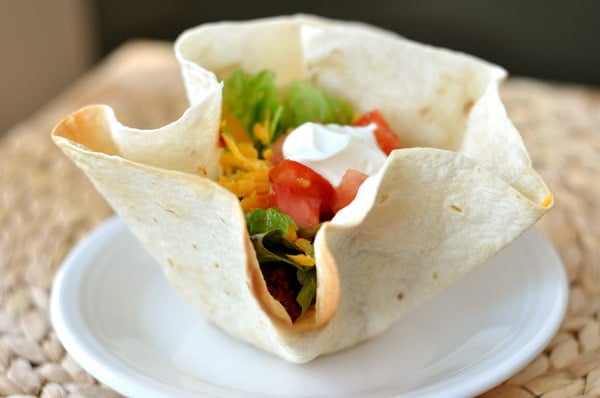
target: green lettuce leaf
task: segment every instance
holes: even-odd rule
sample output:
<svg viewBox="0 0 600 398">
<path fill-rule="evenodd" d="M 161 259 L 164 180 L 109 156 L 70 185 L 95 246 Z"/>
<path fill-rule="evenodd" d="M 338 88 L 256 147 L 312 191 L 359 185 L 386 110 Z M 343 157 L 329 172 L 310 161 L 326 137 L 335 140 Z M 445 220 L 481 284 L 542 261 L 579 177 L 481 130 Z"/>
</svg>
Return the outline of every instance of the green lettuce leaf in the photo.
<svg viewBox="0 0 600 398">
<path fill-rule="evenodd" d="M 298 281 L 301 283 L 302 287 L 300 291 L 297 295 L 296 300 L 300 305 L 302 309 L 302 315 L 306 314 L 305 313 L 314 301 L 316 296 L 317 282 L 316 271 L 316 267 L 302 267 L 305 269 L 297 269 L 297 275 Z"/>
<path fill-rule="evenodd" d="M 295 299 L 302 308 L 303 315 L 315 300 L 317 283 L 316 276 L 316 267 L 310 267 L 299 264 L 287 256 L 306 253 L 293 242 L 285 238 L 288 233 L 289 228 L 298 229 L 290 216 L 276 208 L 256 209 L 246 214 L 248 229 L 258 260 L 261 264 L 272 262 L 278 263 L 284 266 L 292 266 L 296 268 L 296 276 L 301 288 Z M 310 253 L 314 252 L 312 244 L 308 251 Z"/>
<path fill-rule="evenodd" d="M 293 266 L 297 268 L 303 268 L 303 266 L 297 263 L 288 257 L 287 254 L 291 254 L 291 255 L 303 253 L 294 243 L 284 238 L 281 232 L 277 230 L 273 230 L 268 232 L 251 235 L 251 240 L 255 249 L 259 263 L 276 262 L 285 263 Z"/>
<path fill-rule="evenodd" d="M 280 136 L 292 129 L 306 122 L 350 124 L 353 118 L 353 110 L 349 104 L 334 97 L 309 83 L 296 79 L 287 86 L 280 89 L 276 86 L 274 73 L 269 70 L 263 70 L 255 74 L 250 74 L 237 69 L 228 79 L 224 80 L 223 97 L 223 106 L 225 110 L 237 118 L 241 125 L 248 133 L 257 149 L 261 152 Z M 258 123 L 269 126 L 269 142 L 265 145 L 253 135 L 253 127 Z"/>
<path fill-rule="evenodd" d="M 345 102 L 335 98 L 324 91 L 304 81 L 295 80 L 284 90 L 283 97 L 284 111 L 282 115 L 279 128 L 283 131 L 294 128 L 306 122 L 313 122 L 325 124 L 333 123 L 344 125 L 351 124 L 353 116 L 353 109 Z"/>
<path fill-rule="evenodd" d="M 282 106 L 277 87 L 275 83 L 275 76 L 273 72 L 268 70 L 264 70 L 254 74 L 248 74 L 241 70 L 236 70 L 228 79 L 224 81 L 223 96 L 223 107 L 230 113 L 236 117 L 242 126 L 250 135 L 259 150 L 264 145 L 252 134 L 253 126 L 257 123 L 269 123 L 270 128 L 271 142 L 274 140 L 273 136 L 277 125 L 277 121 L 281 113 Z"/>
<path fill-rule="evenodd" d="M 265 209 L 258 208 L 246 213 L 246 218 L 249 235 L 257 234 L 276 230 L 280 231 L 283 235 L 287 234 L 290 228 L 297 232 L 298 227 L 289 215 L 274 207 L 269 208 L 265 210 Z"/>
</svg>

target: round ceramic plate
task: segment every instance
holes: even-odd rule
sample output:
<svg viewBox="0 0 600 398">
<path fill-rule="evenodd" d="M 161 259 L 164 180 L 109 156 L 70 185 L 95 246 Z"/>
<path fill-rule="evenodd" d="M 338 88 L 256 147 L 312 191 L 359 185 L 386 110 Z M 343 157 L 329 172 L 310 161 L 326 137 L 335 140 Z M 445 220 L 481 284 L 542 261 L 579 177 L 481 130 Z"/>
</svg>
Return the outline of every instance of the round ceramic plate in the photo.
<svg viewBox="0 0 600 398">
<path fill-rule="evenodd" d="M 165 281 L 159 268 L 132 236 L 119 218 L 112 218 L 100 226 L 68 255 L 56 278 L 51 299 L 51 318 L 59 338 L 73 358 L 94 377 L 128 397 L 193 397 L 197 396 L 226 397 L 255 397 L 274 396 L 297 397 L 365 397 L 396 396 L 400 397 L 473 396 L 497 385 L 524 366 L 544 348 L 557 330 L 565 311 L 568 288 L 562 264 L 550 243 L 535 229 L 530 230 L 488 262 L 457 284 L 397 322 L 384 333 L 363 344 L 301 365 L 288 363 L 229 336 L 194 314 Z"/>
</svg>

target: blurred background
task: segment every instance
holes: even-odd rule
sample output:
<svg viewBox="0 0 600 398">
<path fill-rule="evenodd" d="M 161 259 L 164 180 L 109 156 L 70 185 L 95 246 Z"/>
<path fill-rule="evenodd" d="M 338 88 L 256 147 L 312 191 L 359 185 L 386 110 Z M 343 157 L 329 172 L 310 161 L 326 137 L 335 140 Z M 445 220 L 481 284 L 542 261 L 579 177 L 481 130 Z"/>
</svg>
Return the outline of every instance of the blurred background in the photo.
<svg viewBox="0 0 600 398">
<path fill-rule="evenodd" d="M 339 1 L 305 0 L 292 1 L 270 0 L 239 1 L 167 0 L 0 0 L 0 135 L 48 101 L 105 56 L 127 40 L 142 38 L 173 41 L 182 30 L 201 23 L 222 20 L 235 20 L 301 12 L 342 19 L 359 20 L 378 25 L 415 40 L 473 54 L 505 67 L 511 75 L 578 84 L 600 86 L 600 1 L 590 0 L 564 1 L 537 1 L 508 0 L 498 1 L 460 0 L 451 1 L 435 0 L 410 1 L 398 0 Z"/>
</svg>

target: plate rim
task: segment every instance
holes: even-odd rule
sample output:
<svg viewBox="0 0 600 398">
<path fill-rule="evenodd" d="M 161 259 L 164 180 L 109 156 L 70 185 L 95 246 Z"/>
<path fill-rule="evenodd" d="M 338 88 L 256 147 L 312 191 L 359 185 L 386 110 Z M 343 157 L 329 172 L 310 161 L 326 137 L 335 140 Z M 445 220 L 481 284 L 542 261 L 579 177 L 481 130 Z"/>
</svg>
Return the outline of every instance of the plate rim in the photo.
<svg viewBox="0 0 600 398">
<path fill-rule="evenodd" d="M 142 395 L 147 396 L 158 393 L 169 394 L 177 393 L 180 397 L 182 391 L 137 371 L 126 371 L 130 369 L 115 356 L 109 355 L 98 347 L 82 347 L 82 340 L 89 336 L 76 336 L 68 325 L 68 315 L 62 311 L 66 284 L 69 278 L 83 279 L 84 275 L 81 269 L 77 272 L 75 264 L 91 249 L 98 251 L 103 241 L 110 240 L 114 234 L 128 228 L 118 215 L 113 214 L 93 228 L 84 238 L 79 240 L 63 260 L 51 286 L 49 313 L 51 323 L 59 340 L 66 350 L 81 367 L 96 379 L 119 392 L 128 396 Z M 558 273 L 555 279 L 560 279 L 560 288 L 555 291 L 555 299 L 551 306 L 554 310 L 546 320 L 544 327 L 527 344 L 525 348 L 514 353 L 500 364 L 492 376 L 465 381 L 444 391 L 444 397 L 451 396 L 477 395 L 495 387 L 515 374 L 543 351 L 557 332 L 566 314 L 568 302 L 569 286 L 565 268 L 559 254 L 548 238 L 534 226 L 517 238 L 521 238 L 526 234 L 533 234 L 538 244 L 543 245 L 544 253 L 553 259 L 554 272 Z M 431 396 L 441 393 L 435 388 L 440 382 L 402 395 L 404 397 L 427 393 Z M 110 363 L 119 363 L 120 369 L 107 367 L 100 357 L 108 357 Z M 255 396 L 255 393 L 248 392 L 246 396 Z M 426 391 L 433 388 L 430 394 Z"/>
</svg>

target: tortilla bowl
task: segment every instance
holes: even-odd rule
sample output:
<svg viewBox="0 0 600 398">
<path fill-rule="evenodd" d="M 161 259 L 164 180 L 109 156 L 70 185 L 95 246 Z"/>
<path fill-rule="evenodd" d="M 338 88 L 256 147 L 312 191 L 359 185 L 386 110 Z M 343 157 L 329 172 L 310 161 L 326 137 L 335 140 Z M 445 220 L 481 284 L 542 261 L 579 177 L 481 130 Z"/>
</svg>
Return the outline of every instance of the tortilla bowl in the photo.
<svg viewBox="0 0 600 398">
<path fill-rule="evenodd" d="M 207 24 L 183 32 L 173 47 L 181 68 L 190 105 L 177 121 L 152 131 L 123 126 L 109 106 L 95 104 L 77 111 L 59 123 L 51 135 L 58 146 L 84 172 L 162 268 L 168 281 L 201 315 L 229 333 L 289 361 L 300 363 L 352 346 L 383 332 L 395 321 L 476 268 L 532 226 L 552 205 L 552 195 L 535 170 L 518 131 L 508 118 L 497 89 L 506 74 L 503 69 L 470 56 L 412 42 L 390 32 L 360 23 L 329 20 L 305 14 L 248 21 Z M 252 73 L 268 68 L 274 71 L 281 86 L 299 77 L 350 103 L 358 113 L 378 108 L 408 148 L 393 151 L 380 171 L 363 182 L 354 201 L 321 226 L 314 240 L 318 284 L 314 308 L 299 321 L 292 323 L 281 304 L 270 296 L 247 230 L 245 216 L 237 197 L 216 182 L 219 172 L 222 78 L 239 68 Z"/>
</svg>

